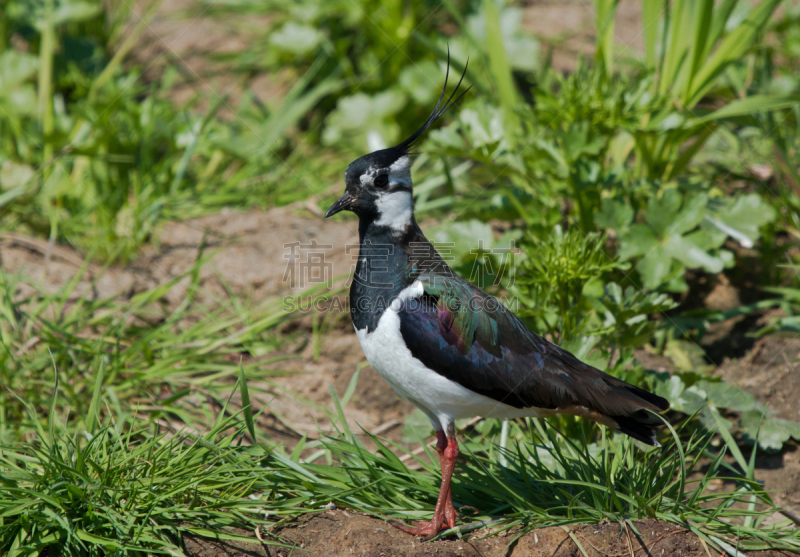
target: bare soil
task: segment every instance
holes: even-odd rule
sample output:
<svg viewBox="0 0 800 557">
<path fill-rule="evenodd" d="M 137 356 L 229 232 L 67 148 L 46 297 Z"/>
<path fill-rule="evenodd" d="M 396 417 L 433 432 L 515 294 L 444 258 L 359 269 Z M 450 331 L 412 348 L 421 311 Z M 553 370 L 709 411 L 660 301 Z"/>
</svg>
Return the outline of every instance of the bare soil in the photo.
<svg viewBox="0 0 800 557">
<path fill-rule="evenodd" d="M 705 557 L 714 553 L 688 530 L 655 520 L 634 521 L 635 529 L 622 529 L 619 524 L 610 522 L 566 528 L 556 527 L 542 528 L 518 538 L 512 532 L 479 540 L 484 533 L 459 539 L 448 539 L 426 542 L 401 532 L 382 520 L 349 511 L 326 511 L 311 518 L 273 532 L 287 547 L 279 547 L 258 543 L 246 544 L 185 537 L 184 541 L 187 554 L 205 557 L 224 555 L 231 557 L 288 557 L 292 555 L 304 555 L 334 557 L 490 557 L 579 557 L 584 554 L 593 557 L 627 556 L 644 555 L 649 557 L 662 556 Z M 747 555 L 763 557 L 789 556 L 789 553 L 777 551 L 753 551 Z M 263 532 L 262 539 L 270 539 Z"/>
<path fill-rule="evenodd" d="M 727 360 L 713 372 L 729 382 L 754 395 L 757 400 L 764 403 L 781 418 L 800 422 L 800 405 L 798 399 L 800 392 L 800 338 L 772 336 L 759 339 L 744 357 L 734 360 Z M 790 443 L 783 451 L 774 453 L 762 453 L 757 456 L 758 479 L 764 481 L 765 488 L 777 491 L 774 497 L 776 503 L 800 515 L 800 451 L 795 443 Z"/>
</svg>

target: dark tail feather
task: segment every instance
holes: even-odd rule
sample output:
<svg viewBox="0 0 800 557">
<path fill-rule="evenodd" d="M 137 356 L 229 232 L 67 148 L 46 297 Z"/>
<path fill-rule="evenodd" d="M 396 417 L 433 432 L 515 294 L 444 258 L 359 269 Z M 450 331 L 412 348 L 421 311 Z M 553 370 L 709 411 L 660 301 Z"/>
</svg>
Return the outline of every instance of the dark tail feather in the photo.
<svg viewBox="0 0 800 557">
<path fill-rule="evenodd" d="M 661 423 L 658 419 L 642 410 L 631 416 L 610 416 L 610 418 L 616 422 L 619 431 L 626 434 L 635 439 L 651 446 L 661 446 L 656 439 L 656 429 Z"/>
<path fill-rule="evenodd" d="M 642 389 L 626 383 L 625 388 L 633 394 L 655 407 L 653 410 L 659 412 L 665 411 L 669 409 L 669 402 L 664 398 Z"/>
</svg>

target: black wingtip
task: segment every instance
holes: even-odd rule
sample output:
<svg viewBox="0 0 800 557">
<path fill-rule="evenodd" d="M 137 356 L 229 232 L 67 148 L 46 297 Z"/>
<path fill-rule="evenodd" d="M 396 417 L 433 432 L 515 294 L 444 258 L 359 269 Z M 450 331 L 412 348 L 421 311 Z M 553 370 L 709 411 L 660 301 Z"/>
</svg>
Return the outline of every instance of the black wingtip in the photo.
<svg viewBox="0 0 800 557">
<path fill-rule="evenodd" d="M 461 99 L 472 87 L 471 85 L 458 96 L 454 98 L 460 87 L 467 72 L 469 62 L 468 58 L 465 65 L 464 70 L 455 88 L 451 94 L 443 104 L 449 78 L 450 60 L 450 53 L 448 44 L 447 53 L 447 61 L 445 81 L 438 101 L 431 114 L 422 126 L 410 136 L 393 148 L 408 154 L 416 141 L 418 141 L 424 132 L 454 104 L 458 103 Z"/>
</svg>

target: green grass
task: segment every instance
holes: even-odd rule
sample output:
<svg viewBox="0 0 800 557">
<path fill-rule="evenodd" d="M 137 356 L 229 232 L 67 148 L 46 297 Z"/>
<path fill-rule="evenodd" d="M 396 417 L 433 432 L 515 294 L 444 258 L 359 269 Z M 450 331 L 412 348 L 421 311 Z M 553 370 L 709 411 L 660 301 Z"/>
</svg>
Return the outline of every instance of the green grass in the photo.
<svg viewBox="0 0 800 557">
<path fill-rule="evenodd" d="M 157 287 L 127 298 L 119 297 L 93 300 L 91 287 L 79 296 L 75 291 L 85 268 L 69 283 L 51 293 L 22 277 L 0 273 L 3 297 L 0 301 L 0 365 L 0 440 L 14 440 L 36 429 L 27 406 L 42 412 L 52 396 L 53 374 L 57 373 L 62 391 L 55 411 L 61 416 L 73 415 L 70 426 L 94 431 L 83 419 L 92 421 L 104 411 L 97 401 L 104 400 L 120 421 L 139 413 L 189 424 L 212 422 L 208 404 L 221 405 L 223 394 L 238 377 L 241 359 L 246 358 L 242 368 L 245 379 L 265 378 L 281 373 L 278 366 L 275 371 L 264 371 L 264 366 L 292 356 L 274 357 L 272 353 L 296 339 L 297 335 L 280 335 L 279 326 L 301 315 L 284 311 L 284 299 L 269 299 L 253 302 L 230 292 L 225 299 L 215 299 L 199 285 L 199 270 L 209 256 L 201 249 L 192 268 Z M 175 307 L 162 303 L 162 297 L 180 283 L 185 292 Z M 23 283 L 30 288 L 31 295 L 14 298 L 14 294 Z"/>
<path fill-rule="evenodd" d="M 246 433 L 255 434 L 253 416 L 246 405 L 244 412 L 227 417 L 223 411 L 203 435 L 161 433 L 138 421 L 123 429 L 111 420 L 93 435 L 72 432 L 53 413 L 35 441 L 3 445 L 0 454 L 3 494 L 0 498 L 0 546 L 7 555 L 37 554 L 56 544 L 67 555 L 132 555 L 138 552 L 171 553 L 180 549 L 181 535 L 192 534 L 243 540 L 229 531 L 231 527 L 268 531 L 270 526 L 323 509 L 329 504 L 393 518 L 424 518 L 432 512 L 438 490 L 438 459 L 429 446 L 425 457 L 412 457 L 421 467 L 413 470 L 398 457 L 407 451 L 379 437 L 364 438 L 347 429 L 338 399 L 333 399 L 340 415 L 334 422 L 340 433 L 301 443 L 289 455 L 269 444 L 241 445 Z M 463 448 L 464 464 L 454 478 L 454 500 L 466 523 L 445 534 L 484 535 L 480 529 L 491 522 L 495 532 L 510 532 L 512 541 L 535 527 L 595 522 L 608 519 L 633 526 L 633 520 L 653 517 L 686 527 L 717 549 L 735 545 L 743 550 L 765 548 L 800 549 L 800 530 L 788 528 L 789 522 L 766 524 L 764 519 L 778 510 L 753 476 L 755 456 L 746 462 L 730 436 L 716 454 L 708 440 L 670 428 L 663 447 L 643 453 L 628 439 L 618 442 L 606 436 L 592 445 L 564 438 L 544 421 L 528 420 L 526 438 L 499 449 L 496 437 L 469 437 Z M 709 492 L 710 481 L 723 479 L 732 490 Z M 325 450 L 336 464 L 316 463 Z M 724 458 L 730 452 L 741 468 L 726 465 Z M 314 448 L 322 449 L 308 461 L 300 456 Z M 249 399 L 245 382 L 240 384 L 243 401 Z M 51 403 L 57 405 L 58 388 Z"/>
<path fill-rule="evenodd" d="M 3 469 L 0 503 L 3 515 L 0 531 L 3 552 L 7 555 L 35 555 L 48 550 L 57 550 L 63 555 L 133 555 L 141 553 L 176 554 L 183 534 L 212 535 L 227 539 L 243 538 L 226 531 L 234 527 L 250 529 L 263 515 L 258 503 L 247 497 L 259 491 L 256 486 L 264 475 L 257 462 L 232 448 L 240 435 L 223 433 L 232 425 L 229 419 L 216 422 L 204 435 L 166 434 L 146 422 L 133 423 L 130 428 L 111 423 L 91 435 L 77 433 L 51 421 L 48 433 L 42 430 L 39 443 L 6 445 L 0 449 L 0 465 Z"/>
</svg>

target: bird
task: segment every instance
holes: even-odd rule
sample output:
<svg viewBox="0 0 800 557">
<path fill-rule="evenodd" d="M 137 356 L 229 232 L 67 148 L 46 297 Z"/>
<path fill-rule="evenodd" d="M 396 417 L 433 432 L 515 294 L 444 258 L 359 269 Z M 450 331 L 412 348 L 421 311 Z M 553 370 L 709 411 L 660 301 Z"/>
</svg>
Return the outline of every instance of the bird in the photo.
<svg viewBox="0 0 800 557">
<path fill-rule="evenodd" d="M 459 451 L 454 421 L 477 416 L 501 418 L 547 417 L 560 413 L 583 417 L 620 431 L 647 445 L 657 446 L 656 429 L 662 422 L 657 415 L 670 408 L 667 400 L 596 369 L 529 329 L 516 315 L 495 298 L 458 275 L 448 266 L 415 221 L 411 172 L 413 148 L 429 127 L 468 92 L 469 87 L 456 97 L 466 74 L 466 66 L 456 87 L 445 101 L 450 69 L 449 51 L 444 84 L 437 104 L 423 125 L 399 144 L 364 155 L 345 167 L 345 191 L 326 212 L 325 219 L 346 210 L 358 216 L 359 252 L 349 294 L 350 311 L 356 334 L 368 362 L 401 397 L 409 401 L 429 418 L 436 435 L 441 467 L 441 484 L 432 520 L 409 524 L 393 521 L 395 526 L 408 533 L 430 539 L 446 529 L 455 528 L 458 518 L 451 493 L 451 481 Z"/>
</svg>

